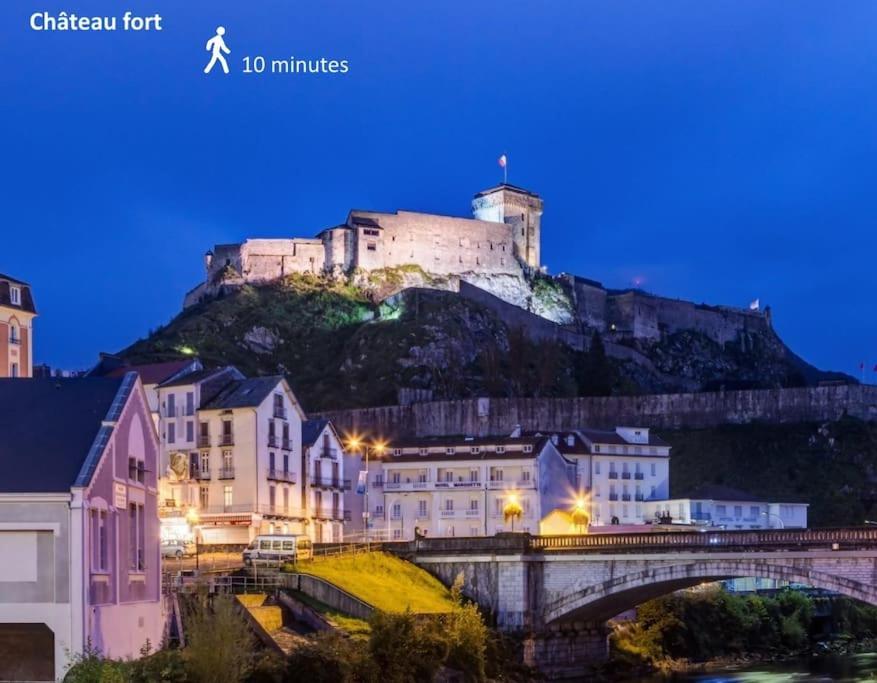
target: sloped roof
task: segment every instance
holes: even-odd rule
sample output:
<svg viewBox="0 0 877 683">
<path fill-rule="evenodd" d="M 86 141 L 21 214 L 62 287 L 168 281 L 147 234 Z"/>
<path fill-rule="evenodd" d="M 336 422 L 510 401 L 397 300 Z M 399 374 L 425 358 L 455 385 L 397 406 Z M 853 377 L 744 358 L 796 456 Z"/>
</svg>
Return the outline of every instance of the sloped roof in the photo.
<svg viewBox="0 0 877 683">
<path fill-rule="evenodd" d="M 191 385 L 201 382 L 225 371 L 232 365 L 221 368 L 205 369 L 198 370 L 178 377 L 172 377 L 161 383 L 160 386 L 162 388 Z"/>
<path fill-rule="evenodd" d="M 668 447 L 671 445 L 650 431 L 648 442 L 644 444 L 626 440 L 619 434 L 615 431 L 607 430 L 581 429 L 578 430 L 580 434 L 594 443 L 614 445 L 643 445 Z"/>
<path fill-rule="evenodd" d="M 330 424 L 329 419 L 310 419 L 312 420 L 307 420 L 302 423 L 302 443 L 303 447 L 312 446 L 316 441 L 326 426 Z"/>
<path fill-rule="evenodd" d="M 105 375 L 108 377 L 122 377 L 129 372 L 134 372 L 138 374 L 141 380 L 144 385 L 158 384 L 165 381 L 181 372 L 188 366 L 196 362 L 195 358 L 186 360 L 181 360 L 139 365 L 123 366 L 113 369 Z"/>
<path fill-rule="evenodd" d="M 123 378 L 83 377 L 79 378 L 0 379 L 0 413 L 3 423 L 0 441 L 0 493 L 43 493 L 68 492 L 76 482 L 102 429 L 102 421 L 117 419 L 121 407 L 117 403 L 127 397 L 122 390 L 127 381 Z"/>
<path fill-rule="evenodd" d="M 201 410 L 219 410 L 259 406 L 275 389 L 279 383 L 283 381 L 283 376 L 270 376 L 231 381 L 217 394 L 206 402 L 202 402 Z"/>
<path fill-rule="evenodd" d="M 13 309 L 17 309 L 31 313 L 37 313 L 33 299 L 30 285 L 22 281 L 0 273 L 0 306 L 5 306 Z M 11 285 L 15 285 L 21 288 L 21 300 L 20 304 L 12 304 L 10 291 Z"/>
</svg>

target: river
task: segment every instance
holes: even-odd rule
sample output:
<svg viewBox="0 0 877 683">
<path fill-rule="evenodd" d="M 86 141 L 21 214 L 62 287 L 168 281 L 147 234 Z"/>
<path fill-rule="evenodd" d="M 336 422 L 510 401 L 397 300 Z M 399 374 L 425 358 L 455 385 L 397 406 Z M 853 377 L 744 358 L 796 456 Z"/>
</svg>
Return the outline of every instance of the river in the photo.
<svg viewBox="0 0 877 683">
<path fill-rule="evenodd" d="M 837 681 L 850 683 L 861 681 L 877 681 L 877 652 L 845 655 L 831 655 L 773 663 L 761 664 L 707 673 L 654 676 L 638 679 L 644 683 L 690 682 L 707 683 L 730 683 L 734 682 L 757 683 L 803 683 Z"/>
</svg>

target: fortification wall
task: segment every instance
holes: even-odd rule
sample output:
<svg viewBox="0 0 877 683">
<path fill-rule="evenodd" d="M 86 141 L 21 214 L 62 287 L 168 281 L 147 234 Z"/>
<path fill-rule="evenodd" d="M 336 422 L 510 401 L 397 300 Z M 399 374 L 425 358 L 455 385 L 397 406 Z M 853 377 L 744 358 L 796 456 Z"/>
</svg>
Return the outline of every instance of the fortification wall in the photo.
<svg viewBox="0 0 877 683">
<path fill-rule="evenodd" d="M 624 424 L 664 429 L 713 427 L 722 424 L 739 424 L 758 422 L 777 424 L 807 421 L 837 420 L 845 415 L 868 420 L 877 420 L 877 386 L 841 385 L 824 387 L 636 396 L 632 397 L 586 397 L 571 399 L 525 398 L 499 399 L 469 399 L 321 413 L 320 417 L 330 417 L 341 432 L 354 432 L 385 436 L 427 436 L 447 434 L 485 435 L 507 433 L 519 424 L 525 429 L 566 429 L 586 426 L 609 429 Z"/>
<path fill-rule="evenodd" d="M 369 227 L 356 227 L 356 266 L 366 269 L 392 268 L 417 263 L 427 272 L 438 275 L 451 275 L 474 271 L 484 274 L 511 274 L 523 276 L 522 269 L 514 254 L 509 227 L 503 224 L 469 219 L 401 211 L 395 214 L 388 214 L 356 211 L 356 216 L 372 219 L 382 227 L 378 235 L 369 234 Z"/>
</svg>

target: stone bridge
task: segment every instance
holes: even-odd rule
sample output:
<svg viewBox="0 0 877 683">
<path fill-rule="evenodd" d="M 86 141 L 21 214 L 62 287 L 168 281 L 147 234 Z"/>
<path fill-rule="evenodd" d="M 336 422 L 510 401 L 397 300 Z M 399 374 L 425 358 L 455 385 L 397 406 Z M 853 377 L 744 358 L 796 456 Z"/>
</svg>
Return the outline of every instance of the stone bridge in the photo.
<svg viewBox="0 0 877 683">
<path fill-rule="evenodd" d="M 717 580 L 744 577 L 761 577 L 805 584 L 877 605 L 877 527 L 843 529 L 655 532 L 574 536 L 531 536 L 524 534 L 508 534 L 485 538 L 449 538 L 421 539 L 397 550 L 450 585 L 462 573 L 465 593 L 492 615 L 499 629 L 523 635 L 526 660 L 554 677 L 579 672 L 584 663 L 606 656 L 607 649 L 605 621 L 650 599 L 678 590 Z"/>
</svg>

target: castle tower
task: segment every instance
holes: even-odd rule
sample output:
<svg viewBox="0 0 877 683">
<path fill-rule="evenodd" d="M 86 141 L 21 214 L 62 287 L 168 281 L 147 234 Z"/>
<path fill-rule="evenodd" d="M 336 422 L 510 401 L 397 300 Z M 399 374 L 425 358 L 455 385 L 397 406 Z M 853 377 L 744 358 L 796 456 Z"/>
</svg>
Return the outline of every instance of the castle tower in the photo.
<svg viewBox="0 0 877 683">
<path fill-rule="evenodd" d="M 543 211 L 543 201 L 536 193 L 508 184 L 502 184 L 476 194 L 472 203 L 474 217 L 479 220 L 506 223 L 510 227 L 517 255 L 529 268 L 537 271 L 540 267 L 541 216 Z"/>
</svg>

